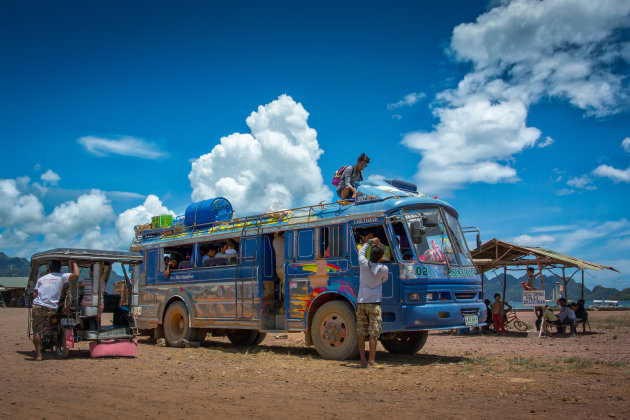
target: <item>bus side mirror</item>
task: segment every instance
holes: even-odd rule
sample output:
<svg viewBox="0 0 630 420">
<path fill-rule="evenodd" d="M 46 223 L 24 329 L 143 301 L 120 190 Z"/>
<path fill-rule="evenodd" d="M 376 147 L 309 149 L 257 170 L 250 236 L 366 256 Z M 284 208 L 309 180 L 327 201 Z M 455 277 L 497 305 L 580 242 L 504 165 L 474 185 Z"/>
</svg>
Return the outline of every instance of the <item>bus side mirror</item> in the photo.
<svg viewBox="0 0 630 420">
<path fill-rule="evenodd" d="M 425 231 L 420 221 L 414 221 L 410 223 L 410 236 L 412 243 L 416 244 L 421 243 L 426 232 Z"/>
<path fill-rule="evenodd" d="M 422 225 L 425 227 L 437 227 L 439 226 L 438 213 L 436 212 L 429 212 L 431 213 L 426 213 L 422 215 Z"/>
</svg>

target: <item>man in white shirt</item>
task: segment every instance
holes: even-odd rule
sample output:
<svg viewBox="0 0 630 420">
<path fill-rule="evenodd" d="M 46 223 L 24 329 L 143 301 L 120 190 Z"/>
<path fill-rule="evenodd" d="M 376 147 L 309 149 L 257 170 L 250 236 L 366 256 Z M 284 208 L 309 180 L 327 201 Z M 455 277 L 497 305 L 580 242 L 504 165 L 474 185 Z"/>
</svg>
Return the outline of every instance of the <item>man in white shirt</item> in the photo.
<svg viewBox="0 0 630 420">
<path fill-rule="evenodd" d="M 382 294 L 382 283 L 386 282 L 388 278 L 388 268 L 384 264 L 378 263 L 384 254 L 384 247 L 380 242 L 378 238 L 372 238 L 368 243 L 363 245 L 359 251 L 360 281 L 359 290 L 357 300 L 357 322 L 358 344 L 361 363 L 362 367 L 375 367 L 375 354 L 377 341 L 380 336 L 382 320 L 381 302 Z M 369 361 L 366 361 L 365 354 L 365 337 L 369 335 Z M 369 247 L 372 247 L 369 260 L 365 257 Z"/>
<path fill-rule="evenodd" d="M 32 314 L 33 343 L 36 351 L 36 360 L 42 360 L 41 347 L 41 334 L 46 330 L 49 317 L 55 315 L 57 311 L 63 285 L 69 282 L 74 282 L 79 276 L 79 269 L 76 263 L 72 261 L 68 261 L 68 267 L 72 269 L 72 273 L 61 274 L 61 265 L 60 261 L 53 260 L 48 264 L 49 268 L 47 274 L 39 278 L 34 288 Z"/>
</svg>

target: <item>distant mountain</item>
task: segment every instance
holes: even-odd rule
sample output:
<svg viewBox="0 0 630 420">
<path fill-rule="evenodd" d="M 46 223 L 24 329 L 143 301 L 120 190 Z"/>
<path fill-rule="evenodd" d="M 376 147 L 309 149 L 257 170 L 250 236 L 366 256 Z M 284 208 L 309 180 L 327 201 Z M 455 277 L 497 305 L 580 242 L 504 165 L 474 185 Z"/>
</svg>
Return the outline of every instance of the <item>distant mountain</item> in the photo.
<svg viewBox="0 0 630 420">
<path fill-rule="evenodd" d="M 30 262 L 23 258 L 12 258 L 1 252 L 0 253 L 0 277 L 18 277 L 29 276 L 30 270 Z"/>
<path fill-rule="evenodd" d="M 604 287 L 597 285 L 592 290 L 585 286 L 584 289 L 584 300 L 591 300 L 600 299 L 605 300 L 630 300 L 630 287 L 621 291 L 615 288 Z M 514 302 L 522 300 L 522 293 L 523 289 L 521 282 L 526 280 L 525 274 L 519 279 L 507 273 L 506 296 L 506 300 Z M 484 276 L 484 294 L 485 298 L 491 299 L 495 293 L 503 294 L 503 273 L 490 279 Z M 581 298 L 581 282 L 577 282 L 573 279 L 570 279 L 567 285 L 567 295 L 569 300 L 575 301 Z M 552 297 L 556 281 L 562 284 L 562 280 L 555 277 L 551 277 L 543 276 L 545 281 L 545 294 L 547 298 Z M 537 277 L 536 284 L 538 288 L 540 284 L 540 281 Z"/>
<path fill-rule="evenodd" d="M 630 288 L 626 288 L 616 294 L 612 297 L 612 300 L 630 300 Z"/>
</svg>

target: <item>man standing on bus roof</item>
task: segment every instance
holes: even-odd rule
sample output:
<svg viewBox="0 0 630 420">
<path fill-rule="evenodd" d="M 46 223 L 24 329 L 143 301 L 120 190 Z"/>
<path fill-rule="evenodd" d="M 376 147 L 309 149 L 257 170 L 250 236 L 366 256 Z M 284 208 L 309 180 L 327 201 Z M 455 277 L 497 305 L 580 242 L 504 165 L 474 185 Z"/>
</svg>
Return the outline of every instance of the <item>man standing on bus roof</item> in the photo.
<svg viewBox="0 0 630 420">
<path fill-rule="evenodd" d="M 76 263 L 72 261 L 68 261 L 68 267 L 73 272 L 61 274 L 61 261 L 53 260 L 48 265 L 48 273 L 38 279 L 34 289 L 33 297 L 32 318 L 33 342 L 36 352 L 35 360 L 42 360 L 41 345 L 41 335 L 47 328 L 49 318 L 57 313 L 58 306 L 62 291 L 63 285 L 69 282 L 74 282 L 79 276 L 79 269 Z"/>
<path fill-rule="evenodd" d="M 359 250 L 360 282 L 359 291 L 357 299 L 357 324 L 358 344 L 362 367 L 375 367 L 375 354 L 377 341 L 380 336 L 382 320 L 381 302 L 382 294 L 382 284 L 386 282 L 388 278 L 388 268 L 383 264 L 378 263 L 384 254 L 384 248 L 378 238 L 373 238 Z M 366 361 L 365 352 L 365 336 L 369 335 L 369 361 Z M 366 259 L 366 251 L 371 247 L 370 260 Z"/>
<path fill-rule="evenodd" d="M 356 192 L 357 183 L 363 180 L 362 172 L 368 165 L 370 161 L 369 157 L 362 153 L 357 160 L 357 164 L 353 166 L 348 166 L 343 172 L 337 188 L 337 193 L 340 198 L 345 199 L 349 197 L 353 199 L 356 198 Z"/>
</svg>

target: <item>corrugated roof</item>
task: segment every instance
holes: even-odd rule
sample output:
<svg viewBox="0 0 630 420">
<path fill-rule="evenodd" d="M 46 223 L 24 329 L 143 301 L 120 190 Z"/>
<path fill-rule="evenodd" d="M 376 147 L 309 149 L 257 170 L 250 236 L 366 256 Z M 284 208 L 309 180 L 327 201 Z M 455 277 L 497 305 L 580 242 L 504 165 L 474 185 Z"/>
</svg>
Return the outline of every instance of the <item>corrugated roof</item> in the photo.
<svg viewBox="0 0 630 420">
<path fill-rule="evenodd" d="M 560 265 L 582 269 L 601 270 L 607 269 L 618 272 L 615 268 L 591 262 L 552 250 L 540 247 L 524 247 L 494 238 L 482 245 L 481 249 L 478 253 L 475 249 L 472 252 L 474 263 L 480 268 L 485 270 L 498 267 L 518 265 L 535 265 L 539 264 L 543 266 Z"/>
<path fill-rule="evenodd" d="M 0 287 L 3 287 L 7 289 L 18 288 L 26 288 L 28 283 L 29 277 L 0 277 Z"/>
</svg>

